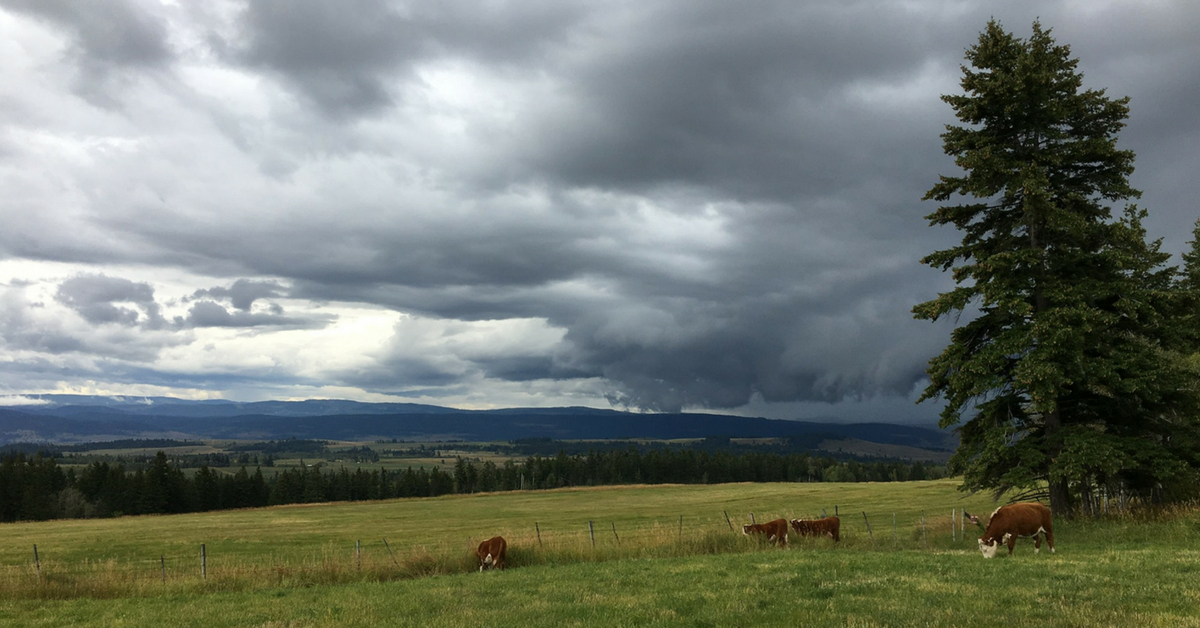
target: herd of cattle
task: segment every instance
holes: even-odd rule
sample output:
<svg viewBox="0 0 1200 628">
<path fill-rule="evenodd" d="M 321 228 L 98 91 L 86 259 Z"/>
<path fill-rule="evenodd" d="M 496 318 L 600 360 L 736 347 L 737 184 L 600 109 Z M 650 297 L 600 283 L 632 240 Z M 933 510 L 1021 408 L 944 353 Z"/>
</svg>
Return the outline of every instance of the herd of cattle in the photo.
<svg viewBox="0 0 1200 628">
<path fill-rule="evenodd" d="M 790 521 L 791 528 L 800 536 L 830 536 L 835 542 L 840 540 L 840 519 L 836 516 L 820 519 L 810 520 L 794 519 Z M 788 520 L 782 518 L 761 524 L 748 524 L 743 526 L 743 535 L 758 534 L 765 536 L 767 540 L 783 546 L 788 544 Z"/>
<path fill-rule="evenodd" d="M 993 512 L 982 536 L 978 538 L 978 547 L 986 559 L 995 556 L 1000 545 L 1007 544 L 1011 556 L 1017 538 L 1035 538 L 1035 553 L 1040 553 L 1041 540 L 1044 536 L 1051 553 L 1055 552 L 1050 509 L 1041 503 L 1019 503 L 1000 507 Z M 789 526 L 799 536 L 823 537 L 827 536 L 836 542 L 840 540 L 840 519 L 836 516 L 813 520 L 793 519 L 789 521 L 782 518 L 760 524 L 745 524 L 742 530 L 744 535 L 760 535 L 781 547 L 786 546 L 788 542 Z M 503 536 L 495 536 L 480 543 L 477 550 L 480 571 L 493 568 L 504 570 L 507 544 Z M 978 517 L 964 512 L 964 518 L 983 528 Z"/>
</svg>

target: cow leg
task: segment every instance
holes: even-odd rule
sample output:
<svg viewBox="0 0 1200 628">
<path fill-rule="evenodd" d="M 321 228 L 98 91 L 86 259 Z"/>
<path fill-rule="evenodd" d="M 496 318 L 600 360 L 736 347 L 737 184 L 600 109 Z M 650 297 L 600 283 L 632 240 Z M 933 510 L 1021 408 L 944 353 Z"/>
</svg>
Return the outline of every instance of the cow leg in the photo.
<svg viewBox="0 0 1200 628">
<path fill-rule="evenodd" d="M 1010 557 L 1013 553 L 1017 538 L 1016 534 L 1011 535 L 1010 534 L 1007 543 Z"/>
</svg>

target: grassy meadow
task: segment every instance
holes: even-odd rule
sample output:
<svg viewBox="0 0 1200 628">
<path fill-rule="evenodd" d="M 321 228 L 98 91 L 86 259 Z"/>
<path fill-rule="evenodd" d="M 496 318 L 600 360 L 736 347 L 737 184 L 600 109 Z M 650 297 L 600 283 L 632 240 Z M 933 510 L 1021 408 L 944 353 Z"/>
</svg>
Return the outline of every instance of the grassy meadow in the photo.
<svg viewBox="0 0 1200 628">
<path fill-rule="evenodd" d="M 1053 626 L 1200 626 L 1200 512 L 1185 511 L 1151 520 L 1126 518 L 1097 522 L 1056 522 L 1058 553 L 1034 555 L 1031 541 L 1019 542 L 1015 556 L 985 561 L 975 548 L 976 530 L 951 538 L 950 510 L 964 508 L 985 516 L 995 507 L 985 495 L 961 497 L 953 480 L 891 484 L 760 484 L 610 487 L 452 496 L 382 502 L 307 505 L 183 515 L 0 525 L 0 626 L 394 626 L 687 625 L 990 626 L 1025 620 Z M 736 528 L 751 519 L 832 515 L 836 505 L 842 518 L 843 543 L 794 538 L 792 547 L 782 551 L 731 532 L 724 512 Z M 473 544 L 498 532 L 510 540 L 509 571 L 474 574 Z M 201 578 L 200 545 L 205 544 L 207 575 Z M 33 562 L 33 544 L 38 546 L 40 574 Z"/>
</svg>

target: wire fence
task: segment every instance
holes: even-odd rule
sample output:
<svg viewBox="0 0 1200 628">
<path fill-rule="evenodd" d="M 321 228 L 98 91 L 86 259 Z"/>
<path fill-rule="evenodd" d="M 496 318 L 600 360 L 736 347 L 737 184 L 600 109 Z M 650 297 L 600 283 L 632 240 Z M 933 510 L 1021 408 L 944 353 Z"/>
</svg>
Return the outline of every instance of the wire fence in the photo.
<svg viewBox="0 0 1200 628">
<path fill-rule="evenodd" d="M 0 565 L 0 593 L 14 596 L 61 595 L 103 595 L 108 591 L 148 590 L 157 587 L 197 587 L 225 588 L 308 585 L 326 583 L 387 580 L 472 571 L 477 568 L 474 546 L 484 538 L 463 538 L 432 544 L 405 544 L 400 533 L 371 539 L 350 539 L 306 547 L 280 547 L 274 554 L 248 554 L 207 543 L 130 555 L 65 558 L 79 555 L 71 549 L 38 543 L 28 548 L 27 560 Z M 765 541 L 743 535 L 741 524 L 779 518 L 792 519 L 791 513 L 731 513 L 724 511 L 705 517 L 680 516 L 633 523 L 593 518 L 570 527 L 550 526 L 535 520 L 520 528 L 499 531 L 508 540 L 510 568 L 542 564 L 612 560 L 628 557 L 679 556 L 706 553 L 730 553 L 760 550 Z M 922 512 L 919 518 L 898 518 L 895 513 L 846 512 L 836 505 L 831 509 L 840 521 L 840 540 L 801 537 L 789 528 L 790 546 L 802 549 L 925 550 L 975 550 L 975 527 L 958 508 L 937 514 Z"/>
</svg>

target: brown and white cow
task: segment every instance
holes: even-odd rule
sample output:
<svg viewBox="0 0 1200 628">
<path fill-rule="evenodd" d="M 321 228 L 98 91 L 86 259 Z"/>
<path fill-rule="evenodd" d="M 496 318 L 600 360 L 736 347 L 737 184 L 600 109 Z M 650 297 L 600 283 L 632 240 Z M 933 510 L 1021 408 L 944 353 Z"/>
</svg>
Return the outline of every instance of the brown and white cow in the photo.
<svg viewBox="0 0 1200 628">
<path fill-rule="evenodd" d="M 978 539 L 979 548 L 985 558 L 993 558 L 1001 542 L 1007 544 L 1011 556 L 1017 537 L 1033 537 L 1035 541 L 1035 553 L 1040 552 L 1041 536 L 1045 536 L 1050 552 L 1055 553 L 1051 517 L 1051 510 L 1045 505 L 1038 503 L 1019 503 L 1000 507 L 993 513 L 983 536 Z"/>
<path fill-rule="evenodd" d="M 840 540 L 840 518 L 835 516 L 812 520 L 793 519 L 790 523 L 792 528 L 798 535 L 805 536 L 830 536 L 836 542 Z"/>
<path fill-rule="evenodd" d="M 787 545 L 788 525 L 787 520 L 782 518 L 761 524 L 747 524 L 743 525 L 743 535 L 750 535 L 751 533 L 764 535 L 768 541 L 777 542 L 780 546 Z"/>
<path fill-rule="evenodd" d="M 501 570 L 505 570 L 505 564 L 507 543 L 502 536 L 495 536 L 480 543 L 476 552 L 478 557 L 480 566 L 478 571 L 482 572 L 486 569 L 497 568 Z"/>
</svg>

